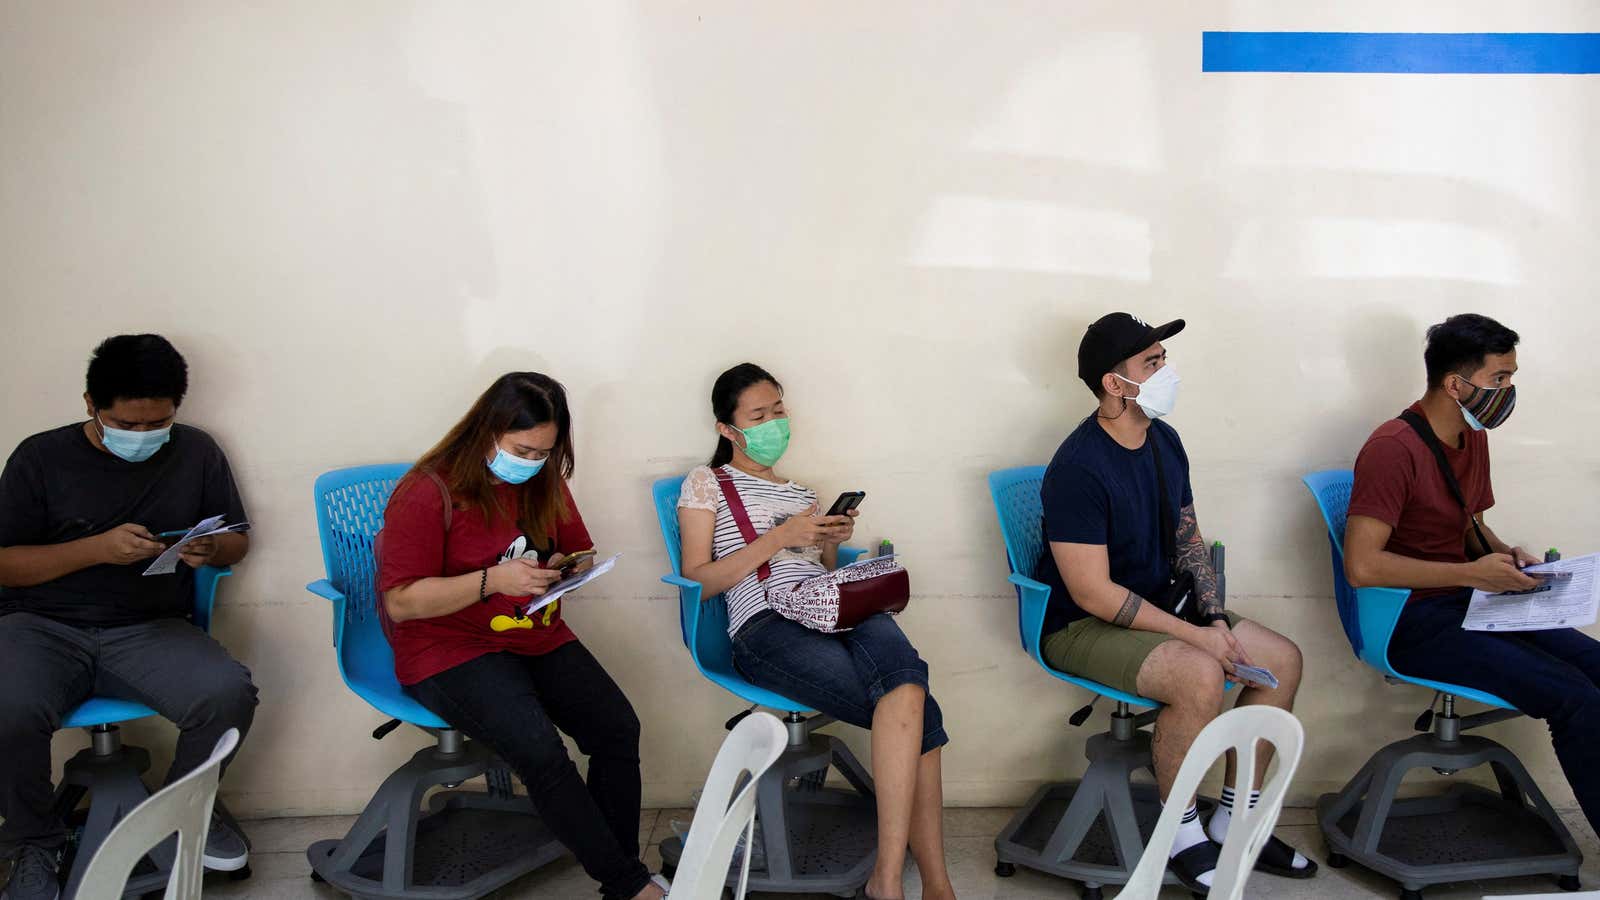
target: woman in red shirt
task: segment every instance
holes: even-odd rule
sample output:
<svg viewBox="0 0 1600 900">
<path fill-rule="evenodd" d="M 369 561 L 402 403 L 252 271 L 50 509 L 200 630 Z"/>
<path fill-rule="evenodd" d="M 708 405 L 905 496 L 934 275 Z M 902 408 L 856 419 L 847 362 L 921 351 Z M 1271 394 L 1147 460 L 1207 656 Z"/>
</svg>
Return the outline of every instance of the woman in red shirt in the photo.
<svg viewBox="0 0 1600 900">
<path fill-rule="evenodd" d="M 560 578 L 559 563 L 567 555 L 593 547 L 566 483 L 574 468 L 569 412 L 563 386 L 541 373 L 510 373 L 496 380 L 452 430 L 399 483 L 386 509 L 379 578 L 398 678 L 428 708 L 503 759 L 523 781 L 541 818 L 599 884 L 605 898 L 658 900 L 664 891 L 639 858 L 638 825 L 641 800 L 639 721 L 623 692 L 560 618 L 559 601 L 522 617 L 521 609 Z M 568 733 L 590 760 L 587 786 L 566 751 L 560 732 Z M 518 620 L 519 627 L 495 632 L 490 621 L 501 615 Z"/>
</svg>

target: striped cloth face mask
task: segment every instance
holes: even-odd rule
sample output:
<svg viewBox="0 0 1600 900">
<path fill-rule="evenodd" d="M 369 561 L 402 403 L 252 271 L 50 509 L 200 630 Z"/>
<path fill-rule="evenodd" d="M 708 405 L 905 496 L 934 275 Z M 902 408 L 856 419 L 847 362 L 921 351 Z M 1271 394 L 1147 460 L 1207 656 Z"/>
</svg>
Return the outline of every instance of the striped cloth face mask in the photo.
<svg viewBox="0 0 1600 900">
<path fill-rule="evenodd" d="M 1516 404 L 1516 389 L 1513 384 L 1500 388 L 1487 388 L 1474 385 L 1464 378 L 1457 377 L 1474 390 L 1466 402 L 1457 401 L 1469 426 L 1476 431 L 1495 428 L 1502 424 L 1511 416 Z"/>
</svg>

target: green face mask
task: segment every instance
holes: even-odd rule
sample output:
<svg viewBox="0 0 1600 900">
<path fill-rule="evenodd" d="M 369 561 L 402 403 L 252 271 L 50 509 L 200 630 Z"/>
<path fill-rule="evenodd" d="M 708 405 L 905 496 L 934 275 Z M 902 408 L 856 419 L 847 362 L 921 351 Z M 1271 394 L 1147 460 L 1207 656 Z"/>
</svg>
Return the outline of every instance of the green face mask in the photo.
<svg viewBox="0 0 1600 900">
<path fill-rule="evenodd" d="M 786 451 L 791 436 L 789 419 L 785 417 L 768 421 L 748 429 L 738 429 L 746 439 L 745 454 L 758 464 L 769 467 L 775 464 Z"/>
</svg>

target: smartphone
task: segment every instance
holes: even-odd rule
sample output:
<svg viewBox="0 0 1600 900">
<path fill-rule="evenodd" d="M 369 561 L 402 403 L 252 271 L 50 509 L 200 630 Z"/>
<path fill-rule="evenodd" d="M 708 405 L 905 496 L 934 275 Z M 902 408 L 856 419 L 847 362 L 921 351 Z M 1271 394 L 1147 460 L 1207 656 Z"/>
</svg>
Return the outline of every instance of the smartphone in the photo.
<svg viewBox="0 0 1600 900">
<path fill-rule="evenodd" d="M 181 530 L 163 532 L 156 535 L 157 540 L 167 547 L 170 547 L 177 543 L 184 535 L 188 533 L 188 529 L 179 529 Z"/>
<path fill-rule="evenodd" d="M 595 556 L 597 552 L 594 548 L 576 552 L 564 557 L 557 569 L 563 573 L 569 573 L 580 563 L 584 560 Z"/>
<path fill-rule="evenodd" d="M 852 510 L 856 509 L 865 498 L 865 493 L 861 491 L 849 491 L 840 494 L 830 508 L 826 515 L 831 517 L 845 515 Z"/>
</svg>

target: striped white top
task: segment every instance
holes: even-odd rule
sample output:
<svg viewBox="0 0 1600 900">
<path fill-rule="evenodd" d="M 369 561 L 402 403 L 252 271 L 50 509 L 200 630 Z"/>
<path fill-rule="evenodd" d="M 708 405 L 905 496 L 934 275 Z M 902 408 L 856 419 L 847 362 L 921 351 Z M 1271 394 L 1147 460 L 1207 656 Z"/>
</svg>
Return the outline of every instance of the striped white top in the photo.
<svg viewBox="0 0 1600 900">
<path fill-rule="evenodd" d="M 756 614 L 768 608 L 767 590 L 791 586 L 827 571 L 821 561 L 822 549 L 819 544 L 810 547 L 782 549 L 770 559 L 771 577 L 763 584 L 754 572 L 725 592 L 730 636 Z M 759 535 L 804 511 L 816 501 L 815 491 L 792 482 L 776 483 L 762 480 L 726 464 L 721 470 L 731 475 L 755 531 Z M 731 513 L 712 469 L 702 466 L 692 470 L 685 478 L 678 503 L 679 508 L 715 510 L 716 516 L 712 544 L 713 559 L 721 559 L 745 547 L 745 542 Z"/>
</svg>

